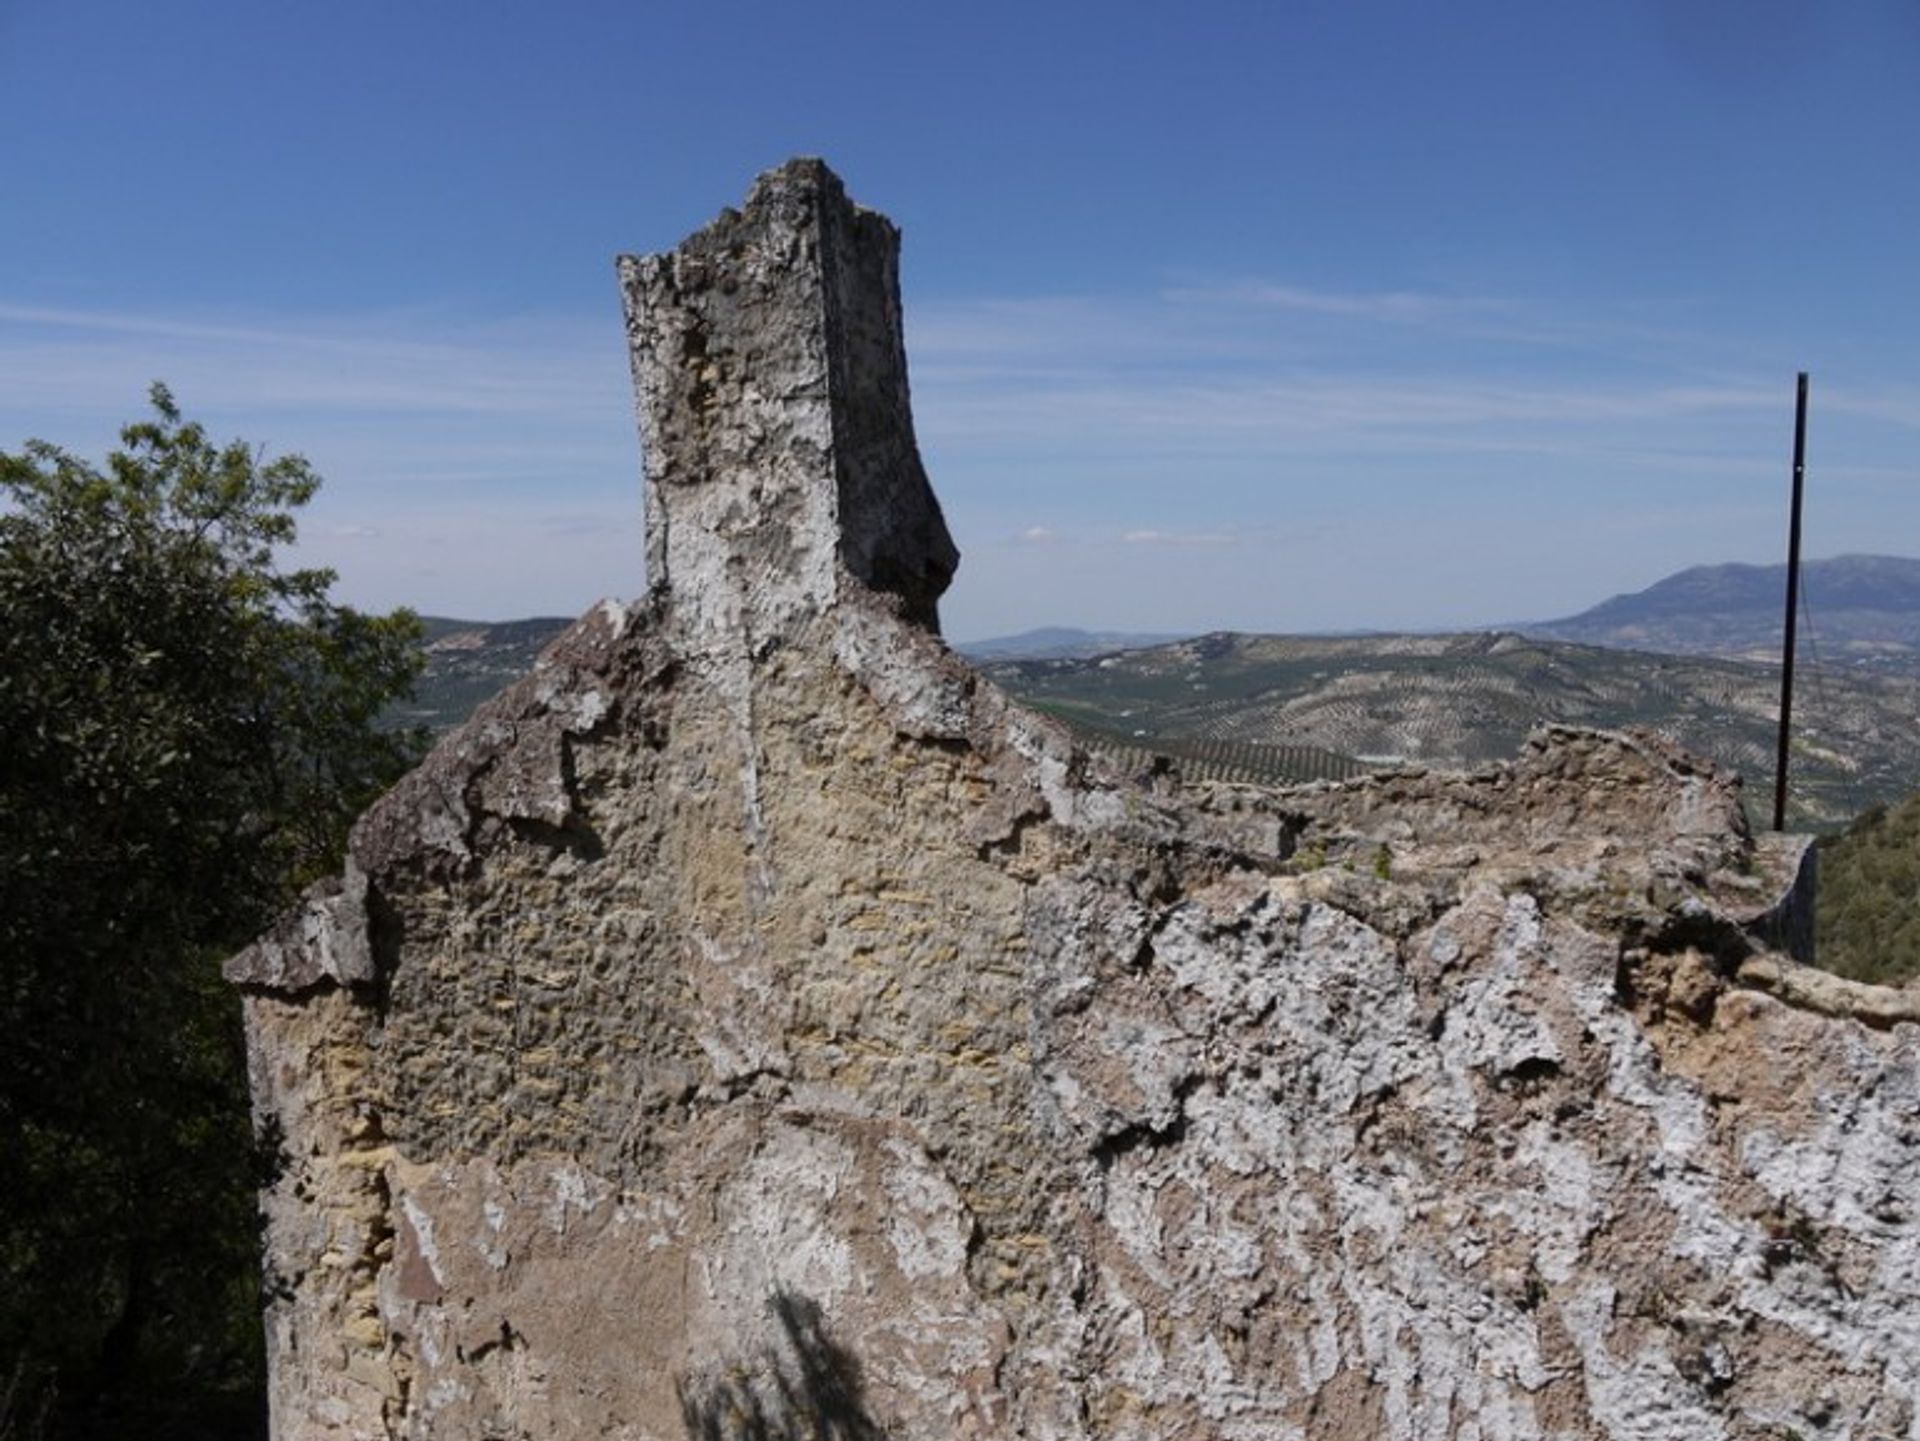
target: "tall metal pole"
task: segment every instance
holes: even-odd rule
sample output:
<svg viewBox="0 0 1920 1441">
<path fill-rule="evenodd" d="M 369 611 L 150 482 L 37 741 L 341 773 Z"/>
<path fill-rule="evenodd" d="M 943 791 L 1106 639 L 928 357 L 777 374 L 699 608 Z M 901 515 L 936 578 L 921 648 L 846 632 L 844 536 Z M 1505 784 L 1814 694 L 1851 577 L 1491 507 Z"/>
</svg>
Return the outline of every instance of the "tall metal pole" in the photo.
<svg viewBox="0 0 1920 1441">
<path fill-rule="evenodd" d="M 1806 426 L 1809 379 L 1807 372 L 1798 373 L 1793 461 L 1783 663 L 1773 824 L 1774 831 L 1784 831 L 1788 783 L 1790 727 L 1794 674 L 1799 579 Z"/>
</svg>

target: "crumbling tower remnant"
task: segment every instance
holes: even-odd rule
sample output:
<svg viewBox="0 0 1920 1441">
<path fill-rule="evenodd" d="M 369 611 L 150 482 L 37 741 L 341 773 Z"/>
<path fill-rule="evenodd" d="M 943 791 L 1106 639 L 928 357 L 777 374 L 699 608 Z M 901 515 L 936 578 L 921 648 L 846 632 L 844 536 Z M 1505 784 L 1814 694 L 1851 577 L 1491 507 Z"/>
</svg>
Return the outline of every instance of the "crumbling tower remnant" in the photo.
<svg viewBox="0 0 1920 1441">
<path fill-rule="evenodd" d="M 898 282 L 898 232 L 885 217 L 854 205 L 822 161 L 802 158 L 761 176 L 741 212 L 729 211 L 669 254 L 621 258 L 618 264 L 640 414 L 645 473 L 649 575 L 685 610 L 728 632 L 777 630 L 792 616 L 820 614 L 833 605 L 846 578 L 897 600 L 901 617 L 937 633 L 937 604 L 959 560 L 920 460 L 912 429 Z"/>
<path fill-rule="evenodd" d="M 970 671 L 937 639 L 936 605 L 957 560 L 911 436 L 891 225 L 854 205 L 819 161 L 792 161 L 674 253 L 620 262 L 645 446 L 651 594 L 595 608 L 356 824 L 344 873 L 228 966 L 244 996 L 255 1110 L 278 1167 L 265 1193 L 268 1339 L 275 1441 L 520 1438 L 1139 1441 L 1920 1436 L 1920 1007 L 1911 995 L 1822 978 L 1768 947 L 1792 928 L 1796 877 L 1748 834 L 1735 780 L 1649 736 L 1546 730 L 1510 764 L 1463 776 L 1407 771 L 1283 792 L 1114 774 Z"/>
</svg>

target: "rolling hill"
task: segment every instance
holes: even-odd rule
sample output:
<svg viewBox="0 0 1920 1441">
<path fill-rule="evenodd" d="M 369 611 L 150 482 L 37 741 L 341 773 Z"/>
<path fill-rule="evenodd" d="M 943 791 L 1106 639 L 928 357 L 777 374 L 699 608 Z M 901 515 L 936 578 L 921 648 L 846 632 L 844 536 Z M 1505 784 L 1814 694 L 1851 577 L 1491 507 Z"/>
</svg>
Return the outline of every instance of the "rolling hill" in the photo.
<svg viewBox="0 0 1920 1441">
<path fill-rule="evenodd" d="M 481 703 L 530 670 L 541 650 L 572 622 L 572 618 L 540 617 L 502 622 L 486 622 L 424 616 L 426 662 L 411 699 L 391 712 L 388 718 L 396 726 L 420 726 L 437 733 L 457 726 Z"/>
<path fill-rule="evenodd" d="M 1300 637 L 1224 633 L 1104 654 L 1076 654 L 1080 633 L 1032 638 L 1049 655 L 1004 659 L 975 654 L 985 673 L 1017 696 L 1073 725 L 1090 744 L 1131 767 L 1170 762 L 1193 778 L 1268 784 L 1342 778 L 1386 764 L 1472 766 L 1511 756 L 1532 726 L 1549 721 L 1610 727 L 1648 726 L 1744 775 L 1752 817 L 1770 815 L 1779 680 L 1777 666 L 1707 654 L 1657 653 L 1498 632 L 1443 635 Z M 1840 615 L 1881 617 L 1887 646 L 1875 651 L 1863 634 L 1850 665 L 1816 665 L 1804 654 L 1797 708 L 1791 819 L 1824 830 L 1920 788 L 1920 674 L 1897 664 L 1895 619 L 1910 582 L 1920 588 L 1920 562 L 1849 556 L 1813 573 Z M 1558 624 L 1610 635 L 1656 630 L 1669 646 L 1743 645 L 1751 637 L 1775 567 L 1701 567 Z M 548 617 L 497 623 L 428 618 L 428 663 L 413 700 L 392 719 L 442 732 L 526 670 L 568 620 Z"/>
<path fill-rule="evenodd" d="M 1652 654 L 1532 639 L 1509 633 L 1328 638 L 1225 634 L 1091 659 L 1028 660 L 988 664 L 986 673 L 1017 696 L 1075 726 L 1094 744 L 1113 753 L 1168 754 L 1194 775 L 1278 783 L 1340 774 L 1338 764 L 1472 766 L 1511 756 L 1532 726 L 1547 721 L 1615 728 L 1639 725 L 1662 731 L 1746 777 L 1750 815 L 1770 814 L 1779 679 L 1776 667 L 1711 657 Z M 1798 699 L 1790 814 L 1797 825 L 1832 828 L 1871 805 L 1891 801 L 1920 786 L 1920 678 L 1843 671 L 1809 672 Z M 1231 752 L 1243 775 L 1225 772 Z"/>
</svg>

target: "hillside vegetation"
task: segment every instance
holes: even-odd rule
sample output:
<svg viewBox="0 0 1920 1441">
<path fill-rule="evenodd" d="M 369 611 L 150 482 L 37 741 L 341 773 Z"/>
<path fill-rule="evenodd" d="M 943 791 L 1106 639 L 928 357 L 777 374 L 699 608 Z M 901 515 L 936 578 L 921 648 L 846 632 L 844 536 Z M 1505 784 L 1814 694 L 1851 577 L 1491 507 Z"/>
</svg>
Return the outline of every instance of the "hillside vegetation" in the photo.
<svg viewBox="0 0 1920 1441">
<path fill-rule="evenodd" d="M 1889 809 L 1877 807 L 1866 813 L 1843 833 L 1822 844 L 1815 950 L 1822 967 L 1855 979 L 1883 983 L 1902 981 L 1920 974 L 1920 797 L 1919 793 Z"/>
</svg>

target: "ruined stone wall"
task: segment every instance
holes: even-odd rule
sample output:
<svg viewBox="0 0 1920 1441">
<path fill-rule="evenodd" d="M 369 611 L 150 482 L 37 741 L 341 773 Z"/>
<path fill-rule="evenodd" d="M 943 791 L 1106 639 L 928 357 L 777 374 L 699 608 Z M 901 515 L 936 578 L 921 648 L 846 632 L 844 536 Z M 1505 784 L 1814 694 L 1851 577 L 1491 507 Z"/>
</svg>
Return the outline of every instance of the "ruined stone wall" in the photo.
<svg viewBox="0 0 1920 1441">
<path fill-rule="evenodd" d="M 1732 780 L 1648 737 L 1545 732 L 1512 764 L 1465 776 L 1416 772 L 1280 793 L 1110 774 L 969 671 L 935 638 L 935 604 L 956 559 L 911 441 L 891 226 L 852 205 L 819 162 L 793 162 L 674 254 L 621 263 L 646 445 L 651 597 L 594 610 L 360 822 L 346 874 L 229 967 L 245 991 L 256 1107 L 281 1163 L 266 1198 L 274 1434 L 294 1438 L 1055 1438 L 1920 1436 L 1920 1011 L 1908 993 L 1832 984 L 1768 949 L 1802 855 L 1749 837 Z"/>
</svg>

